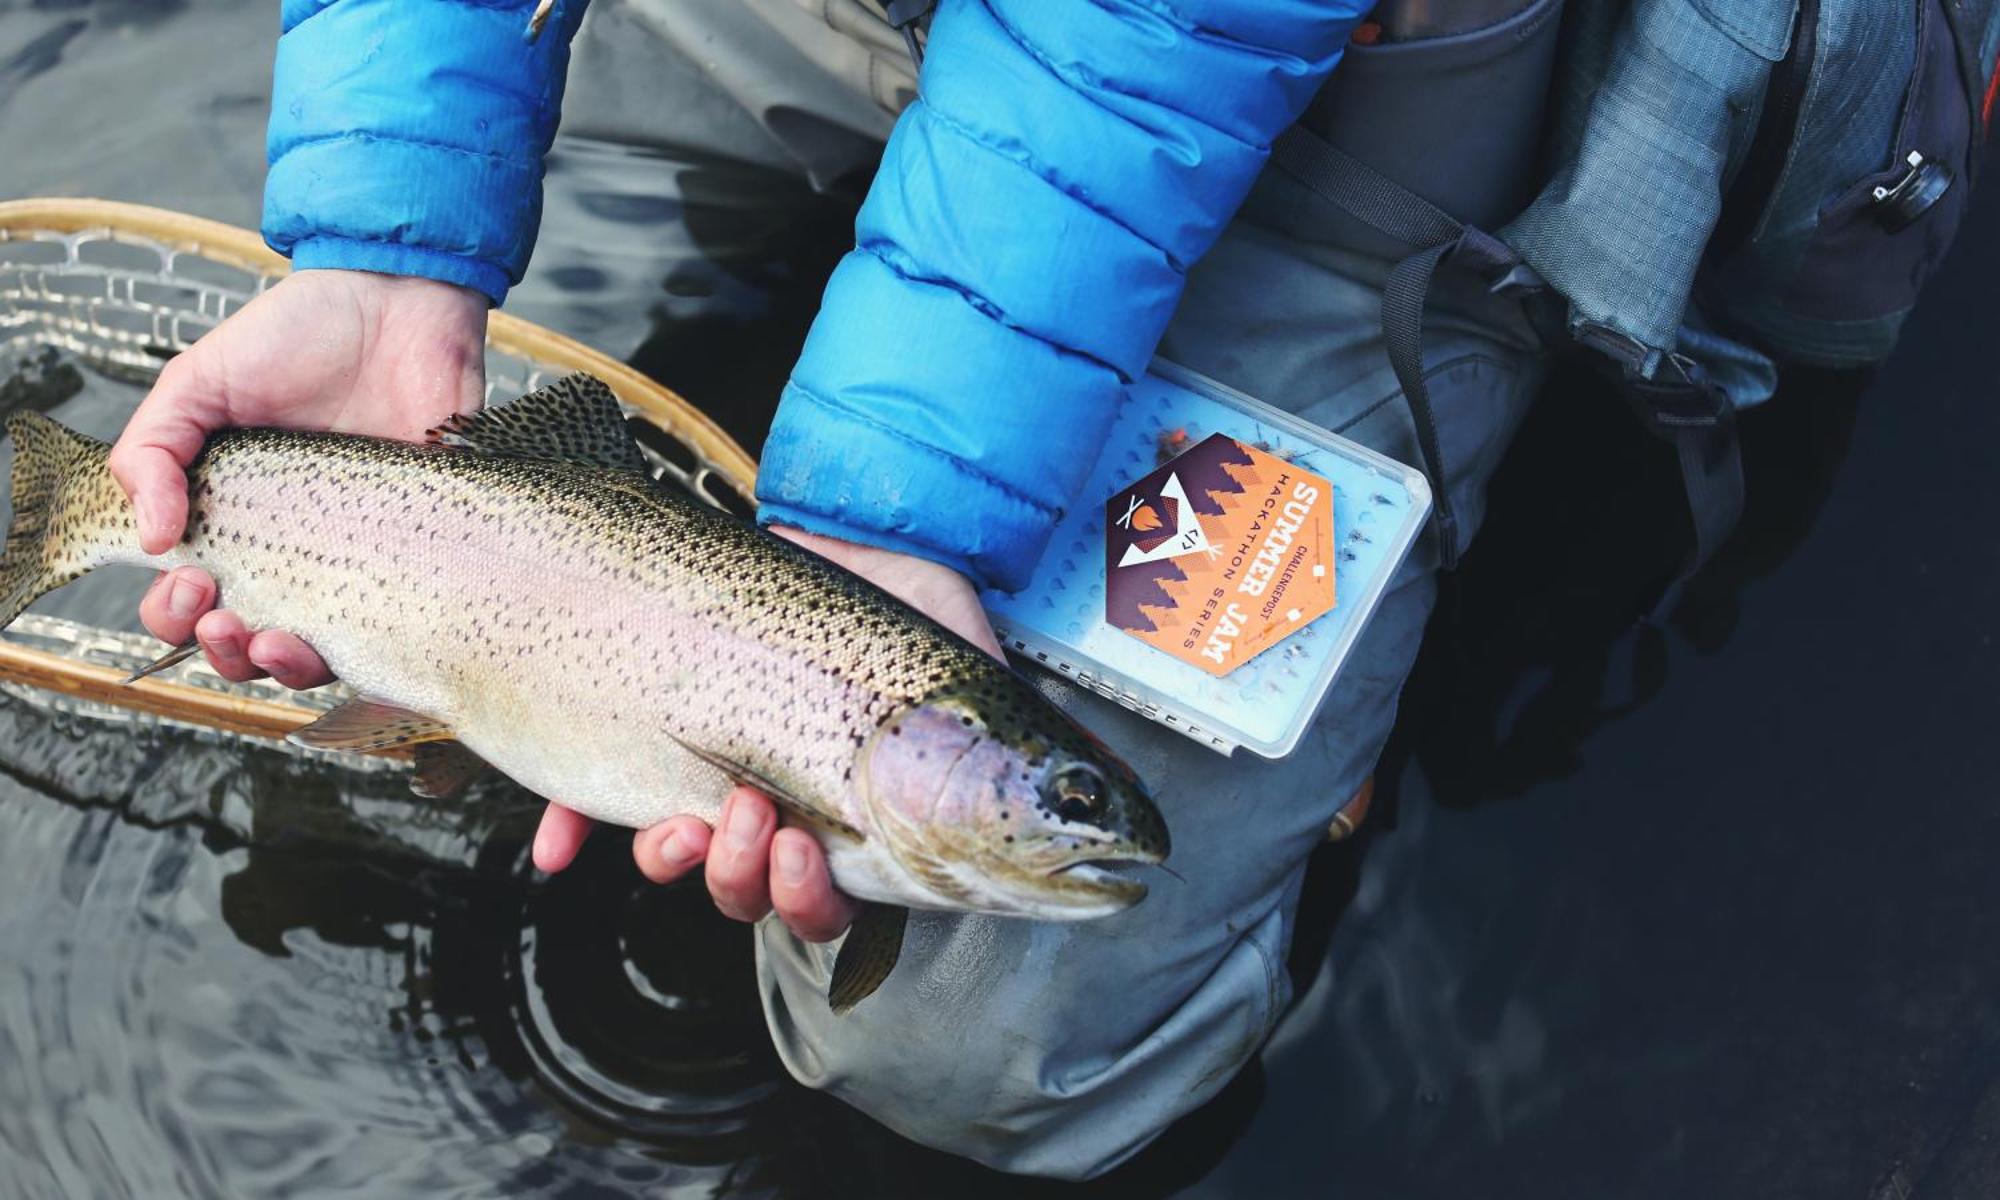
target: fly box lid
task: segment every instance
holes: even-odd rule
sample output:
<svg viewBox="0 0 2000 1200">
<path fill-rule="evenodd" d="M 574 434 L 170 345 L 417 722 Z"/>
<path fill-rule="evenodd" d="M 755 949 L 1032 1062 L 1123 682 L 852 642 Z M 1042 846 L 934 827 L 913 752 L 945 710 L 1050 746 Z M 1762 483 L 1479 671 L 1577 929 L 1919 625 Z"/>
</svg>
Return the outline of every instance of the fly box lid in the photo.
<svg viewBox="0 0 2000 1200">
<path fill-rule="evenodd" d="M 1295 748 L 1425 523 L 1432 499 L 1423 473 L 1175 364 L 1159 361 L 1132 385 L 1075 506 L 1063 515 L 1027 587 L 1011 594 L 989 591 L 981 598 L 1003 646 L 1227 755 L 1240 746 L 1276 759 Z"/>
</svg>

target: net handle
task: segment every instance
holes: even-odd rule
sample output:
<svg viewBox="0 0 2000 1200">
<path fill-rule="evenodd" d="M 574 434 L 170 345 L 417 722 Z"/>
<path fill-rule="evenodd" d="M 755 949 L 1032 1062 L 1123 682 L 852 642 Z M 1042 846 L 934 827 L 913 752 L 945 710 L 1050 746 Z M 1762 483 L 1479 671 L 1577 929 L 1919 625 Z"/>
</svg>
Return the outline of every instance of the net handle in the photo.
<svg viewBox="0 0 2000 1200">
<path fill-rule="evenodd" d="M 590 373 L 604 380 L 621 399 L 678 438 L 719 471 L 730 486 L 749 501 L 753 493 L 756 464 L 749 454 L 708 416 L 674 392 L 632 368 L 580 342 L 498 310 L 489 317 L 488 340 L 498 350 L 533 362 Z M 97 199 L 33 198 L 0 202 L 0 236 L 11 230 L 72 233 L 103 229 L 111 233 L 126 232 L 271 278 L 290 274 L 290 262 L 264 244 L 258 233 L 209 219 L 143 205 Z"/>
</svg>

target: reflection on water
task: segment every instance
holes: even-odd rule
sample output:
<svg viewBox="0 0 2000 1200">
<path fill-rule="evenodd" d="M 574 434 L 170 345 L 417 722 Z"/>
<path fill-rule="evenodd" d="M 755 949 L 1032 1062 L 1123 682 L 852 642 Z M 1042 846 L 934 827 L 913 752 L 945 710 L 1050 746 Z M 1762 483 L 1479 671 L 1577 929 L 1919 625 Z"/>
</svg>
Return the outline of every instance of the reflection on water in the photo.
<svg viewBox="0 0 2000 1200">
<path fill-rule="evenodd" d="M 449 807 L 413 801 L 399 779 L 158 728 L 99 725 L 0 695 L 0 1197 L 816 1195 L 925 1196 L 1987 1196 L 2000 1194 L 2000 928 L 1991 700 L 2000 554 L 1990 522 L 1994 311 L 1979 283 L 2000 253 L 1990 188 L 1896 362 L 1857 404 L 1855 380 L 1800 379 L 1751 423 L 1750 530 L 1706 579 L 1669 635 L 1633 636 L 1629 619 L 1670 562 L 1678 531 L 1672 468 L 1590 379 L 1561 376 L 1494 486 L 1491 523 L 1440 607 L 1363 837 L 1322 852 L 1305 890 L 1292 965 L 1302 998 L 1260 1063 L 1128 1168 L 1089 1188 L 1030 1187 L 923 1152 L 784 1078 L 762 1029 L 744 929 L 717 918 L 697 886 L 650 888 L 631 869 L 622 832 L 600 830 L 575 870 L 544 880 L 525 864 L 535 802 L 498 786 Z M 626 357 L 708 409 L 754 449 L 852 215 L 852 199 L 588 121 L 558 139 L 540 251 L 509 309 Z M 256 224 L 272 24 L 269 0 L 177 4 L 0 0 L 0 187 L 12 194 L 101 194 Z M 114 432 L 137 392 L 52 357 L 0 364 L 0 408 L 33 407 L 99 435 Z M 40 607 L 128 628 L 137 574 L 94 576 Z"/>
<path fill-rule="evenodd" d="M 431 1195 L 608 1194 L 630 1187 L 667 1195 L 768 1194 L 787 1168 L 786 1102 L 749 985 L 748 939 L 710 914 L 697 891 L 647 887 L 609 838 L 571 875 L 537 881 L 524 857 L 537 806 L 500 788 L 442 812 L 413 803 L 396 775 L 363 779 L 275 752 L 74 726 L 10 697 L 0 700 L 0 737 L 9 761 L 0 780 L 0 877 L 8 882 L 0 958 L 14 968 L 0 997 L 0 1174 L 7 1196 Z"/>
</svg>

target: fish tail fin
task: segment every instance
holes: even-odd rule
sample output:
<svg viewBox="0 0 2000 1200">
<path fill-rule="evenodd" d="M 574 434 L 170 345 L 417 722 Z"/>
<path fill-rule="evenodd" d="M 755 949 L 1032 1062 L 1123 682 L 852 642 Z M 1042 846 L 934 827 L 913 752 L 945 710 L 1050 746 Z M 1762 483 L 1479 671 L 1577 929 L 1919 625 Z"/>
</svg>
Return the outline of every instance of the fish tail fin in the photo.
<svg viewBox="0 0 2000 1200">
<path fill-rule="evenodd" d="M 5 428 L 15 447 L 11 486 L 12 523 L 0 554 L 0 628 L 12 623 L 34 600 L 109 560 L 112 550 L 136 537 L 127 501 L 107 468 L 108 445 L 68 429 L 38 412 L 17 412 L 7 419 Z"/>
</svg>

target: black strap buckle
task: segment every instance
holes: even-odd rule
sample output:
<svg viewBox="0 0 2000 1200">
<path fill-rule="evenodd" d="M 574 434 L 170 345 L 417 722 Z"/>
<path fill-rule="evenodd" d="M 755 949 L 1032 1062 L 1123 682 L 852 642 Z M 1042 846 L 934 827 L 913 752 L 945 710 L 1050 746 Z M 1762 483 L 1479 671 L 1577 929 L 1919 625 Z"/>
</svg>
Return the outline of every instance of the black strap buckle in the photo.
<svg viewBox="0 0 2000 1200">
<path fill-rule="evenodd" d="M 1621 390 L 1650 433 L 1670 440 L 1687 430 L 1713 429 L 1724 430 L 1733 426 L 1735 409 L 1728 396 L 1697 361 L 1675 351 L 1656 351 L 1607 325 L 1585 321 L 1573 331 L 1577 344 L 1600 353 L 1619 369 Z"/>
<path fill-rule="evenodd" d="M 883 7 L 888 23 L 902 34 L 913 64 L 921 70 L 923 55 L 922 46 L 917 36 L 917 25 L 936 8 L 936 0 L 885 0 Z"/>
<path fill-rule="evenodd" d="M 1670 438 L 1685 430 L 1723 429 L 1733 425 L 1735 409 L 1725 391 L 1711 379 L 1699 363 L 1675 352 L 1663 356 L 1653 378 L 1627 377 L 1623 388 L 1650 430 L 1657 435 Z"/>
</svg>

